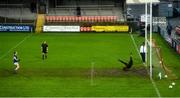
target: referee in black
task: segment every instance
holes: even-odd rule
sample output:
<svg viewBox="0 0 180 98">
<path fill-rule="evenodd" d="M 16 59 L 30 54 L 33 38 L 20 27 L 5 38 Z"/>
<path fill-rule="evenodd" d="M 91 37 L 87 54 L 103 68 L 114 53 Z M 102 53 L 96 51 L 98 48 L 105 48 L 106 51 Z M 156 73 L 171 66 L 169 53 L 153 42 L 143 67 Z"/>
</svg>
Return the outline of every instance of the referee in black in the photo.
<svg viewBox="0 0 180 98">
<path fill-rule="evenodd" d="M 46 41 L 44 41 L 41 46 L 42 56 L 43 61 L 45 59 L 47 59 L 48 47 L 48 45 Z"/>
</svg>

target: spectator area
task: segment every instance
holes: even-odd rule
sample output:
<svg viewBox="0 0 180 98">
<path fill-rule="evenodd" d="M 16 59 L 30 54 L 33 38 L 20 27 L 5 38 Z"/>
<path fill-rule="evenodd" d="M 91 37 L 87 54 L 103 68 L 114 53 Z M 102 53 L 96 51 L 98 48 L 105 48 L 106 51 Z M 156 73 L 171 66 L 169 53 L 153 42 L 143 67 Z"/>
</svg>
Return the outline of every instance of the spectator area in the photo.
<svg viewBox="0 0 180 98">
<path fill-rule="evenodd" d="M 80 17 L 76 16 L 46 16 L 46 22 L 50 23 L 59 22 L 116 22 L 118 18 L 117 16 L 78 16 Z"/>
<path fill-rule="evenodd" d="M 46 19 L 49 23 L 49 19 L 51 22 L 54 21 L 58 22 L 65 21 L 69 22 L 73 21 L 76 22 L 81 21 L 90 22 L 103 21 L 107 22 L 118 21 L 125 21 L 124 8 L 125 8 L 124 5 L 123 1 L 113 0 L 76 0 L 57 0 L 56 2 L 52 3 L 50 2 L 48 11 L 47 12 L 47 16 L 52 16 L 51 18 L 47 17 Z M 80 16 L 82 17 L 77 17 L 76 19 L 76 16 Z M 76 9 L 79 8 L 79 10 Z M 55 16 L 54 18 L 52 17 Z"/>
</svg>

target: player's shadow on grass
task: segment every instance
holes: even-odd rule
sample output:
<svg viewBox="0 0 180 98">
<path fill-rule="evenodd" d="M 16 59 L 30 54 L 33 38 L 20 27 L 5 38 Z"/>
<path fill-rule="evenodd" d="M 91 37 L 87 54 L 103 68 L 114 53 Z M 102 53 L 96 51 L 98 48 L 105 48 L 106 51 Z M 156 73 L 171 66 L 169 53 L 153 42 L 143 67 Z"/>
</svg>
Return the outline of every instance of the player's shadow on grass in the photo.
<svg viewBox="0 0 180 98">
<path fill-rule="evenodd" d="M 145 67 L 138 67 L 134 68 L 134 67 L 127 71 L 122 71 L 121 68 L 95 68 L 94 67 L 93 72 L 91 68 L 39 68 L 25 69 L 21 69 L 18 74 L 19 75 L 21 76 L 30 78 L 31 77 L 77 77 L 90 78 L 93 74 L 93 77 L 115 77 L 119 78 L 120 77 L 135 76 L 142 77 L 146 77 L 148 76 L 147 71 Z M 10 70 L 0 70 L 0 77 L 2 77 L 13 76 L 14 75 L 12 71 Z"/>
</svg>

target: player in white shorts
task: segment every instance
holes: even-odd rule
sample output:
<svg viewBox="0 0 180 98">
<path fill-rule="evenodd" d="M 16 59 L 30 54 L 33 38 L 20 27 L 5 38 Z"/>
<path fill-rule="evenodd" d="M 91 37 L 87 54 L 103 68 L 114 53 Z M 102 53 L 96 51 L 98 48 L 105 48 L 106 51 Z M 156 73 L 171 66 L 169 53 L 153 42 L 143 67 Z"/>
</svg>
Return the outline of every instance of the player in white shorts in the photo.
<svg viewBox="0 0 180 98">
<path fill-rule="evenodd" d="M 13 62 L 16 67 L 14 70 L 16 74 L 17 72 L 18 71 L 20 67 L 19 63 L 20 59 L 18 59 L 17 55 L 17 51 L 15 51 L 13 57 Z"/>
</svg>

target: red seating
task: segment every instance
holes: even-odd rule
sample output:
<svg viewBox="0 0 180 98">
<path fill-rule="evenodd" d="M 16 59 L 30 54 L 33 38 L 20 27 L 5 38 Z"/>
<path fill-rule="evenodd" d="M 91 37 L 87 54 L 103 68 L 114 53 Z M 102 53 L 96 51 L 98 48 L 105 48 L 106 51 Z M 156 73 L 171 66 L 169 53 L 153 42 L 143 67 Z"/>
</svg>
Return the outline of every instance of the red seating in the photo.
<svg viewBox="0 0 180 98">
<path fill-rule="evenodd" d="M 82 32 L 88 32 L 92 31 L 91 27 L 81 27 L 80 30 Z"/>
<path fill-rule="evenodd" d="M 85 23 L 87 20 L 88 22 L 88 17 L 86 15 L 84 18 Z"/>
<path fill-rule="evenodd" d="M 59 16 L 59 20 L 60 22 L 63 21 L 63 17 L 61 16 Z"/>
<path fill-rule="evenodd" d="M 80 27 L 80 31 L 83 32 L 84 31 L 84 27 Z"/>
<path fill-rule="evenodd" d="M 46 17 L 46 18 L 47 23 L 48 22 L 50 21 L 49 16 Z"/>
<path fill-rule="evenodd" d="M 65 16 L 63 17 L 62 18 L 62 22 L 65 22 L 66 18 Z"/>
<path fill-rule="evenodd" d="M 81 21 L 85 22 L 83 21 L 85 21 L 85 17 L 83 16 L 81 17 Z"/>
<path fill-rule="evenodd" d="M 54 22 L 56 22 L 56 16 L 53 16 L 51 20 Z"/>
<path fill-rule="evenodd" d="M 117 16 L 79 16 L 81 17 L 73 16 L 46 16 L 46 22 L 113 22 L 117 21 Z"/>
</svg>

